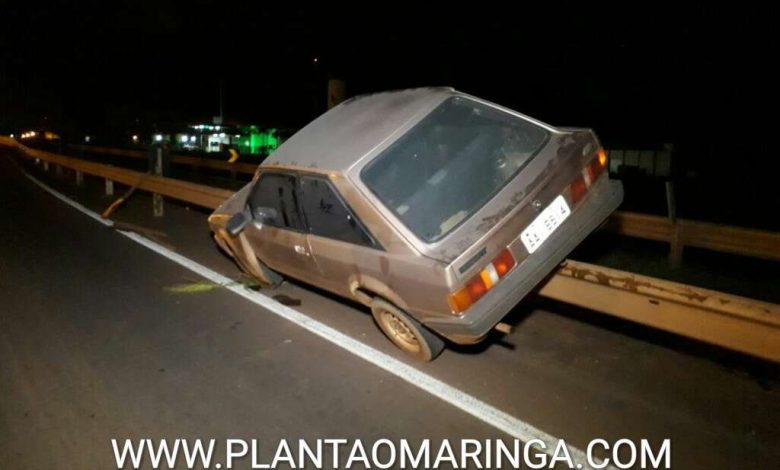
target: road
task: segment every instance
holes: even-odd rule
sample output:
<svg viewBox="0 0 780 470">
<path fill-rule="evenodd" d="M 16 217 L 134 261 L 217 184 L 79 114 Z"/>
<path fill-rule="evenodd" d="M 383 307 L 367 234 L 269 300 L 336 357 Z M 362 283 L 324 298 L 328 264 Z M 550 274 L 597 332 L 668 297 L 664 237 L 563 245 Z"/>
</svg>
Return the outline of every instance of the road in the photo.
<svg viewBox="0 0 780 470">
<path fill-rule="evenodd" d="M 223 288 L 193 293 L 172 293 L 171 287 L 200 281 L 199 276 L 73 209 L 32 183 L 6 158 L 0 157 L 0 420 L 0 462 L 13 462 L 13 468 L 114 468 L 110 438 L 242 437 L 274 442 L 282 438 L 341 437 L 375 439 L 507 438 L 503 432 L 384 370 Z M 776 367 L 564 306 L 529 301 L 512 312 L 515 332 L 477 347 L 447 350 L 433 364 L 412 364 L 416 369 L 582 450 L 592 438 L 671 440 L 674 468 L 764 468 L 780 460 L 780 394 Z M 186 257 L 237 280 L 238 272 L 210 241 L 202 211 L 166 204 L 166 218 L 151 220 L 149 197 L 138 194 L 116 215 Z M 273 292 L 301 302 L 293 308 L 393 358 L 408 361 L 383 338 L 364 309 L 291 281 Z M 68 180 L 34 170 L 45 182 L 99 212 L 112 200 L 100 194 L 100 182 L 88 180 L 86 188 L 76 188 Z"/>
</svg>

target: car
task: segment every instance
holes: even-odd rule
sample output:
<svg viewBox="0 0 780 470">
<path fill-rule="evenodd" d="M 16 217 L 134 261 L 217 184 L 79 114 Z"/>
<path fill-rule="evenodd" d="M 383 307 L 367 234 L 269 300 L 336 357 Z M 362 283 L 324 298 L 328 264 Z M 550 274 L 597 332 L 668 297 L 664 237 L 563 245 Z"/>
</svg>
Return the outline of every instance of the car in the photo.
<svg viewBox="0 0 780 470">
<path fill-rule="evenodd" d="M 218 245 L 233 257 L 242 269 L 266 285 L 276 286 L 286 276 L 369 306 L 377 325 L 394 344 L 407 353 L 426 362 L 436 357 L 449 341 L 462 345 L 481 342 L 509 311 L 563 261 L 565 257 L 621 203 L 624 194 L 620 182 L 609 179 L 606 153 L 591 129 L 556 128 L 512 110 L 450 88 L 421 88 L 356 96 L 336 106 L 301 129 L 259 165 L 252 181 L 213 212 L 208 219 Z"/>
</svg>

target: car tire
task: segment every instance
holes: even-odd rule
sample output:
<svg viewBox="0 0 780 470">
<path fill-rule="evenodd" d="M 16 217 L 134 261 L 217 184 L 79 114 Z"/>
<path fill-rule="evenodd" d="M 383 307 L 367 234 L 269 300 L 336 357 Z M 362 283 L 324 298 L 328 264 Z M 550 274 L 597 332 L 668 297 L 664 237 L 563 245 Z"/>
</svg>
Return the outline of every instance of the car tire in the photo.
<svg viewBox="0 0 780 470">
<path fill-rule="evenodd" d="M 445 345 L 444 341 L 396 306 L 382 299 L 375 299 L 371 304 L 371 310 L 375 321 L 384 334 L 400 349 L 416 359 L 426 362 L 433 360 L 441 353 Z"/>
</svg>

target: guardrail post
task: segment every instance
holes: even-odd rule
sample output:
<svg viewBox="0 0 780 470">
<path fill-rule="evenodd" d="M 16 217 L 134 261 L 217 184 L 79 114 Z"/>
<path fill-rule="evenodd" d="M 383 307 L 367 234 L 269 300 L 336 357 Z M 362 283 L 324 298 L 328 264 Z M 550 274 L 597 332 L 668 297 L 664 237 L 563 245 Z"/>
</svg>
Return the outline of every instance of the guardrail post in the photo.
<svg viewBox="0 0 780 470">
<path fill-rule="evenodd" d="M 83 186 L 84 183 L 83 174 L 82 172 L 77 170 L 76 172 L 75 170 L 76 185 L 79 186 Z"/>
<path fill-rule="evenodd" d="M 110 196 L 114 195 L 114 185 L 113 181 L 109 179 L 105 179 L 105 195 Z"/>
<path fill-rule="evenodd" d="M 684 247 L 681 224 L 677 221 L 675 192 L 673 183 L 670 181 L 666 181 L 666 194 L 668 214 L 672 229 L 672 235 L 671 233 L 669 260 L 673 267 L 679 267 L 682 260 L 683 247 Z"/>
<path fill-rule="evenodd" d="M 55 173 L 57 177 L 61 177 L 63 173 L 62 167 L 59 165 L 55 164 Z"/>
<path fill-rule="evenodd" d="M 161 195 L 157 193 L 153 193 L 153 215 L 156 217 L 162 217 L 164 213 L 163 199 Z M 158 175 L 162 175 L 162 155 L 163 149 L 160 147 L 156 149 L 156 158 L 154 168 L 154 174 Z"/>
<path fill-rule="evenodd" d="M 49 168 L 49 162 L 47 161 L 43 161 L 43 170 L 48 172 Z"/>
</svg>

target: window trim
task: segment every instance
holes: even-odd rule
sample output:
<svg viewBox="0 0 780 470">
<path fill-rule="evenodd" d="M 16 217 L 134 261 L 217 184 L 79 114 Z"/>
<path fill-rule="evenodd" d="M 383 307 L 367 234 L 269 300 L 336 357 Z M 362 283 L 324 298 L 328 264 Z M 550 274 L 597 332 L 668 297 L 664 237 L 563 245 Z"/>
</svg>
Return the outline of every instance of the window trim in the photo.
<svg viewBox="0 0 780 470">
<path fill-rule="evenodd" d="M 324 175 L 313 173 L 300 172 L 298 180 L 298 186 L 302 191 L 303 198 L 303 179 L 305 178 L 322 180 L 329 187 L 339 201 L 355 221 L 359 228 L 368 237 L 370 244 L 355 243 L 314 233 L 309 223 L 302 197 L 299 201 L 299 204 L 306 228 L 307 233 L 311 235 L 352 245 L 385 251 L 382 245 L 365 225 L 341 194 L 330 178 Z"/>
<path fill-rule="evenodd" d="M 287 176 L 294 178 L 293 191 L 296 207 L 304 227 L 300 229 L 288 226 L 280 226 L 270 223 L 263 224 L 281 230 L 286 230 L 297 233 L 308 234 L 308 223 L 305 216 L 300 199 L 300 176 L 297 172 L 280 170 L 268 170 L 259 172 L 257 179 L 247 199 L 247 207 L 249 207 L 252 218 L 252 223 L 257 224 L 252 204 L 252 197 L 255 193 L 264 176 L 270 175 Z"/>
</svg>

